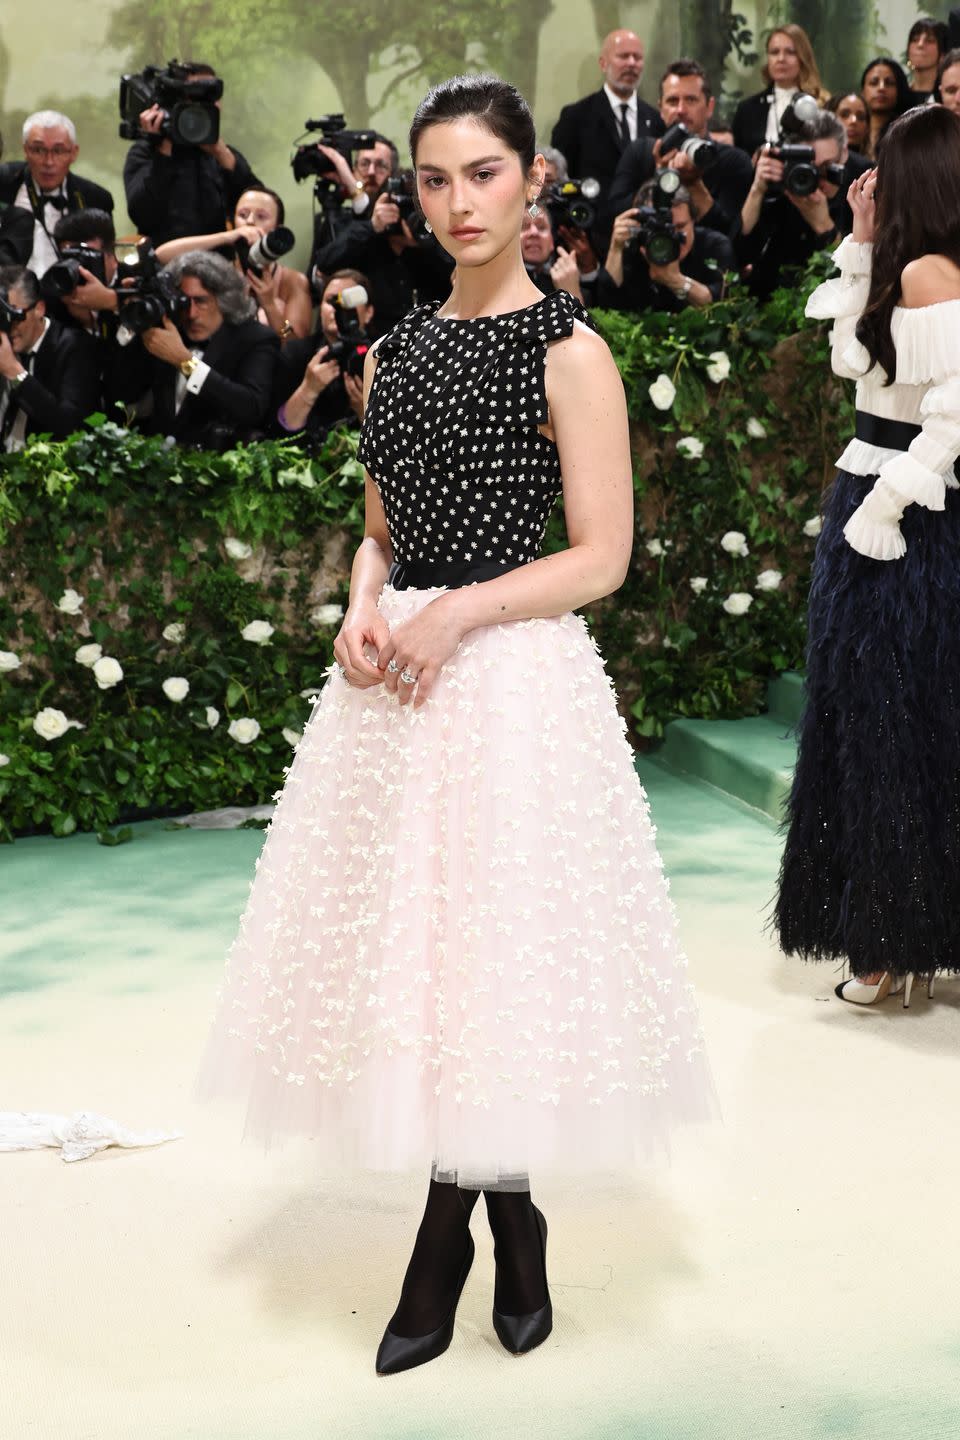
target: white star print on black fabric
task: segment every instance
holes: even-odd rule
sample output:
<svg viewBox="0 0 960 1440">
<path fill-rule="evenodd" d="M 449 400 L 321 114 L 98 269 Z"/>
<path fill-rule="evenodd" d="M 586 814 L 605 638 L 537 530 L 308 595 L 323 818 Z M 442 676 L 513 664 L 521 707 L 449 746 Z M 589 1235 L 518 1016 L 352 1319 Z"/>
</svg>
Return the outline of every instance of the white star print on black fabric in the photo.
<svg viewBox="0 0 960 1440">
<path fill-rule="evenodd" d="M 537 557 L 552 507 L 563 489 L 557 447 L 535 427 L 549 420 L 544 378 L 547 343 L 572 333 L 575 318 L 596 329 L 582 304 L 564 291 L 556 291 L 533 305 L 507 314 L 458 321 L 435 316 L 443 301 L 433 300 L 410 311 L 378 345 L 375 374 L 363 422 L 357 456 L 379 488 L 395 560 L 401 563 L 467 561 L 483 556 L 511 565 Z"/>
</svg>

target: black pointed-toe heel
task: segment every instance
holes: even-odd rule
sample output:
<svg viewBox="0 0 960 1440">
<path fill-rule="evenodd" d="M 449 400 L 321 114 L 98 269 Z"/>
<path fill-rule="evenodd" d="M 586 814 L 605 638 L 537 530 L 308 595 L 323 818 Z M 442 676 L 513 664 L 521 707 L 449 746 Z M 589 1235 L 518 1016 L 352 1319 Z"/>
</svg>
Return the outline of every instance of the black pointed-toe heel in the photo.
<svg viewBox="0 0 960 1440">
<path fill-rule="evenodd" d="M 545 1255 L 546 1251 L 547 1225 L 545 1218 L 538 1208 L 534 1207 L 541 1244 L 541 1254 L 543 1266 L 544 1286 L 547 1296 L 546 1304 L 536 1311 L 520 1315 L 506 1315 L 493 1308 L 493 1324 L 501 1344 L 511 1353 L 517 1355 L 528 1352 L 543 1342 L 551 1334 L 553 1320 L 551 1300 L 547 1283 Z"/>
<path fill-rule="evenodd" d="M 453 1335 L 456 1310 L 474 1258 L 475 1246 L 472 1236 L 468 1233 L 468 1248 L 458 1282 L 457 1290 L 447 1317 L 439 1327 L 421 1337 L 402 1337 L 396 1335 L 387 1327 L 382 1338 L 376 1357 L 376 1372 L 381 1375 L 392 1374 L 427 1363 L 442 1354 L 449 1346 Z"/>
</svg>

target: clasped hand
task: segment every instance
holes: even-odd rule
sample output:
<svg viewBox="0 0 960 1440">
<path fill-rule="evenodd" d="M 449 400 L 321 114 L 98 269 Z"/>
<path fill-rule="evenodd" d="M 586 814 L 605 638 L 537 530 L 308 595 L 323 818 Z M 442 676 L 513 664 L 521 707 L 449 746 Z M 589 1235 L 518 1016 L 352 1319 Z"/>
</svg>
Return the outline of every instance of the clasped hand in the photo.
<svg viewBox="0 0 960 1440">
<path fill-rule="evenodd" d="M 455 617 L 444 595 L 431 602 L 410 619 L 401 623 L 392 632 L 381 612 L 370 602 L 349 607 L 334 643 L 334 656 L 344 670 L 347 681 L 358 688 L 369 688 L 381 682 L 404 705 L 413 700 L 414 711 L 419 710 L 430 696 L 442 667 L 458 649 L 465 632 Z M 416 676 L 416 682 L 406 684 L 400 678 L 403 671 Z M 377 652 L 376 664 L 364 652 L 368 645 Z M 396 670 L 387 669 L 391 661 L 396 661 Z"/>
</svg>

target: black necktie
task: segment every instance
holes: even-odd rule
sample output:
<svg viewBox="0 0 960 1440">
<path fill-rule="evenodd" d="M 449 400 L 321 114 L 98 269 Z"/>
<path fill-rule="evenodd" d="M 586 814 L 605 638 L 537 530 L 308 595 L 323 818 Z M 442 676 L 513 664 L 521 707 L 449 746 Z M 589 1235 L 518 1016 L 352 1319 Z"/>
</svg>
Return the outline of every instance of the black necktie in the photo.
<svg viewBox="0 0 960 1440">
<path fill-rule="evenodd" d="M 619 108 L 621 113 L 620 118 L 620 134 L 622 143 L 625 147 L 631 143 L 630 133 L 627 118 L 629 107 L 626 103 L 621 103 Z"/>
</svg>

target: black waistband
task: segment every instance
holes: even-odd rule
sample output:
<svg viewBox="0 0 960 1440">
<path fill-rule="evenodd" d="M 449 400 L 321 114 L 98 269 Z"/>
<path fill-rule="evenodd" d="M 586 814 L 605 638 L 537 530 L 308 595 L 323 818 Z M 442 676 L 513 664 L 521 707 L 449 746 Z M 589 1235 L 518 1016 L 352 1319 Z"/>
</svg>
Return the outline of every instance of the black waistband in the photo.
<svg viewBox="0 0 960 1440">
<path fill-rule="evenodd" d="M 906 451 L 911 443 L 921 432 L 921 426 L 907 422 L 884 418 L 857 409 L 855 434 L 857 439 L 879 448 Z"/>
<path fill-rule="evenodd" d="M 386 582 L 397 590 L 428 588 L 445 586 L 451 589 L 496 578 L 528 562 L 520 561 L 502 563 L 491 560 L 482 561 L 436 562 L 428 561 L 392 562 Z"/>
</svg>

